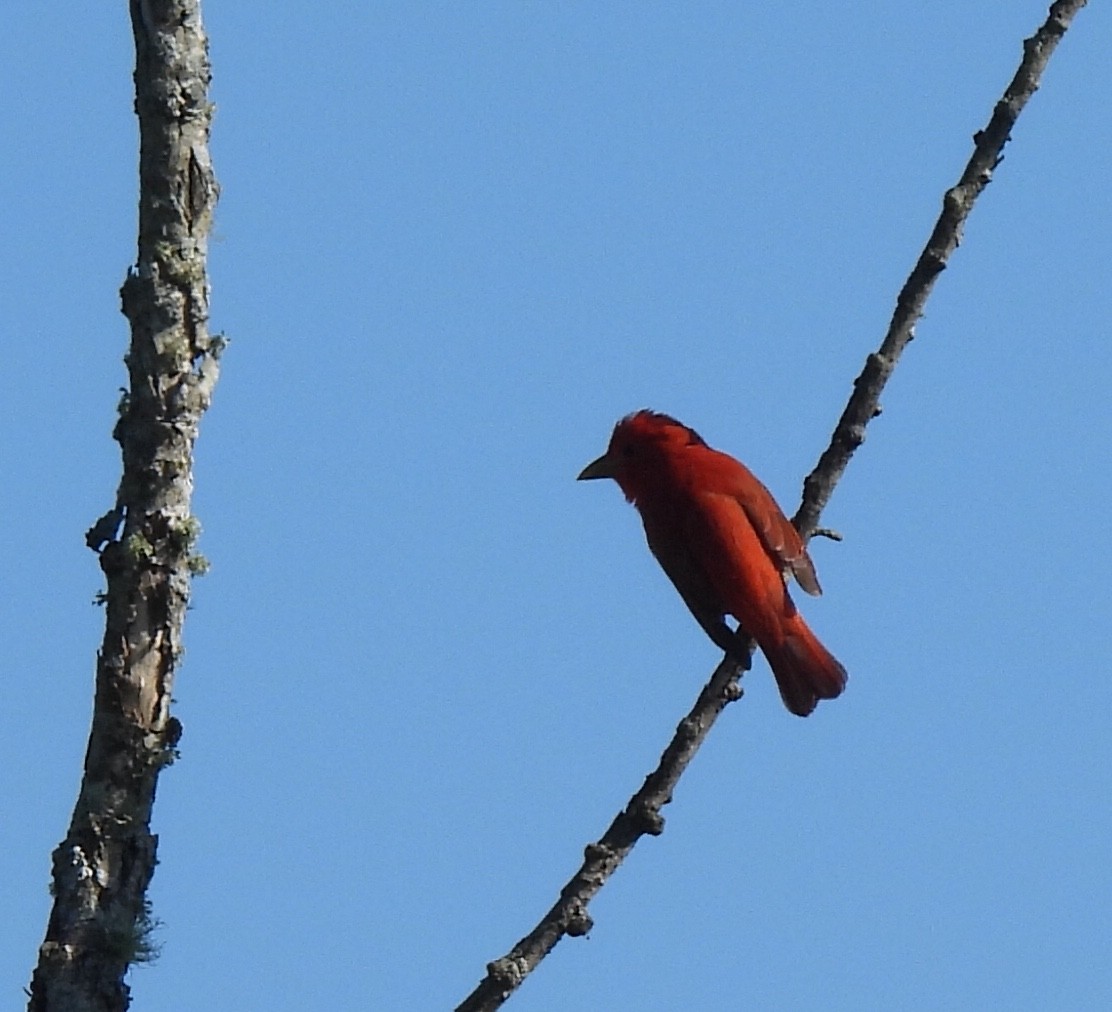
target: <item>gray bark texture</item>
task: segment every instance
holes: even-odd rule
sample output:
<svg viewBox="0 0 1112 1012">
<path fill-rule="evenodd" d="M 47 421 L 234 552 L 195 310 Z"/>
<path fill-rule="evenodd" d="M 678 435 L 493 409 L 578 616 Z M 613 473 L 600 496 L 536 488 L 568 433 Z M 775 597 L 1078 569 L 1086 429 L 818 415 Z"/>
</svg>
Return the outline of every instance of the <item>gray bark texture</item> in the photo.
<svg viewBox="0 0 1112 1012">
<path fill-rule="evenodd" d="M 86 536 L 106 576 L 106 629 L 97 659 L 94 709 L 82 783 L 67 835 L 53 854 L 53 906 L 30 989 L 31 1012 L 112 1012 L 129 1007 L 130 991 L 124 980 L 130 964 L 152 958 L 152 919 L 146 893 L 156 862 L 157 837 L 149 830 L 159 771 L 173 760 L 181 727 L 170 711 L 173 676 L 182 652 L 182 628 L 193 574 L 205 565 L 192 549 L 200 527 L 191 513 L 193 450 L 201 417 L 211 401 L 223 340 L 208 333 L 207 240 L 218 192 L 207 149 L 213 108 L 208 100 L 210 67 L 198 0 L 129 0 L 136 51 L 136 111 L 140 126 L 140 186 L 138 256 L 121 289 L 122 309 L 130 324 L 129 390 L 121 400 L 114 436 L 122 449 L 122 475 L 114 507 L 94 524 Z"/>
</svg>

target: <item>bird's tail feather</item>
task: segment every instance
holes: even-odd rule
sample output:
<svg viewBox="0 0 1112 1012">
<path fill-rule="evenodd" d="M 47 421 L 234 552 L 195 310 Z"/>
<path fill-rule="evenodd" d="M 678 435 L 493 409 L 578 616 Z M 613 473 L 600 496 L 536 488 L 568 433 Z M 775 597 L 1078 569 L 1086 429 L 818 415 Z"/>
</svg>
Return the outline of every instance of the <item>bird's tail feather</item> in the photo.
<svg viewBox="0 0 1112 1012">
<path fill-rule="evenodd" d="M 794 714 L 805 717 L 812 712 L 820 699 L 833 699 L 840 695 L 845 687 L 848 675 L 845 669 L 822 644 L 797 613 L 780 644 L 771 650 L 765 650 L 785 706 Z"/>
</svg>

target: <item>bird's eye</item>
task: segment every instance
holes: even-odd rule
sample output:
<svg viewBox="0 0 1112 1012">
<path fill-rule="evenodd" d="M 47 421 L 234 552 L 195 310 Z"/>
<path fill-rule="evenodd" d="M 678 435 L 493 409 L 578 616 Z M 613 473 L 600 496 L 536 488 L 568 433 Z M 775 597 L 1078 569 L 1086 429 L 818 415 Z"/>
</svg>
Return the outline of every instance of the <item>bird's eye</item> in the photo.
<svg viewBox="0 0 1112 1012">
<path fill-rule="evenodd" d="M 630 458 L 634 456 L 635 452 L 634 447 L 630 444 L 626 444 L 621 451 L 622 455 L 626 458 Z"/>
</svg>

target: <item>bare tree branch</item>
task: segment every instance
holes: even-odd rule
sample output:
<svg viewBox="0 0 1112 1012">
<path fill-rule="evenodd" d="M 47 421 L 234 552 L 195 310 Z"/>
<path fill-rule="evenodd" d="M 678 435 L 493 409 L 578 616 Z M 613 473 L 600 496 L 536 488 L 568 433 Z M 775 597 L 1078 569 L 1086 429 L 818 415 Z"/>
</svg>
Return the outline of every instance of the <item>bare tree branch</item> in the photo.
<svg viewBox="0 0 1112 1012">
<path fill-rule="evenodd" d="M 130 0 L 130 11 L 136 50 L 136 107 L 140 128 L 140 195 L 137 263 L 122 285 L 122 308 L 132 327 L 127 362 L 131 387 L 122 400 L 114 436 L 121 445 L 123 468 L 115 505 L 86 534 L 106 576 L 106 630 L 97 660 L 94 710 L 81 788 L 66 838 L 53 853 L 53 907 L 30 988 L 31 1012 L 115 1012 L 128 1008 L 131 991 L 123 979 L 131 963 L 151 958 L 153 921 L 145 894 L 156 864 L 157 837 L 149 831 L 158 774 L 174 758 L 181 727 L 169 710 L 192 574 L 204 564 L 191 550 L 200 527 L 191 513 L 193 447 L 217 377 L 222 339 L 208 335 L 207 238 L 218 193 L 207 147 L 213 110 L 207 96 L 211 70 L 198 0 Z"/>
<path fill-rule="evenodd" d="M 935 281 L 962 240 L 963 228 L 977 198 L 990 182 L 1018 116 L 1038 88 L 1043 71 L 1057 45 L 1086 0 L 1058 0 L 1050 6 L 1047 21 L 1024 43 L 1021 64 L 995 108 L 987 127 L 974 135 L 974 150 L 957 184 L 944 194 L 942 211 L 923 251 L 898 296 L 895 311 L 881 347 L 867 358 L 863 371 L 854 383 L 855 389 L 833 433 L 831 443 L 804 483 L 803 501 L 792 522 L 806 535 L 810 535 L 854 451 L 863 442 L 866 424 L 879 413 L 879 397 L 904 348 L 911 340 Z"/>
<path fill-rule="evenodd" d="M 793 522 L 806 537 L 815 534 L 820 516 L 855 449 L 863 442 L 866 424 L 879 413 L 879 396 L 905 346 L 910 342 L 934 283 L 961 240 L 963 228 L 975 201 L 992 177 L 1020 112 L 1035 91 L 1052 52 L 1086 0 L 1059 0 L 1050 7 L 1048 19 L 1025 44 L 1022 62 L 985 128 L 974 136 L 975 149 L 958 183 L 944 195 L 942 212 L 924 250 L 900 293 L 889 329 L 879 349 L 869 356 L 827 449 L 804 484 L 803 500 Z M 505 956 L 487 965 L 487 975 L 455 1012 L 486 1012 L 500 1007 L 564 935 L 581 936 L 593 926 L 586 907 L 643 835 L 660 835 L 665 823 L 660 809 L 671 800 L 674 787 L 725 706 L 742 695 L 738 680 L 743 670 L 738 662 L 726 657 L 714 672 L 689 713 L 680 723 L 659 764 L 597 843 L 587 845 L 584 862 L 538 925 Z"/>
</svg>

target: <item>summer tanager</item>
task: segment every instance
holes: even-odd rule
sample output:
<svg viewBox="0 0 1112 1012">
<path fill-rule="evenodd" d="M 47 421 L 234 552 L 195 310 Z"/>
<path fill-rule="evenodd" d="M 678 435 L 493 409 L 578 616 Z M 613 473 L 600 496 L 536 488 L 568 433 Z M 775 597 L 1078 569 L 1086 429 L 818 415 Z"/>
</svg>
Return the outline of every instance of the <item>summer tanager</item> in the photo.
<svg viewBox="0 0 1112 1012">
<path fill-rule="evenodd" d="M 623 418 L 615 427 L 606 453 L 583 469 L 578 479 L 613 478 L 640 513 L 650 549 L 703 629 L 727 653 L 745 659 L 742 639 L 724 620 L 730 614 L 757 642 L 770 664 L 786 708 L 800 716 L 811 714 L 820 699 L 835 699 L 844 689 L 848 673 L 814 635 L 795 608 L 786 588 L 787 577 L 794 576 L 803 590 L 816 596 L 821 593 L 815 570 L 802 539 L 763 484 L 739 461 L 708 446 L 698 434 L 668 415 L 642 410 Z"/>
</svg>

